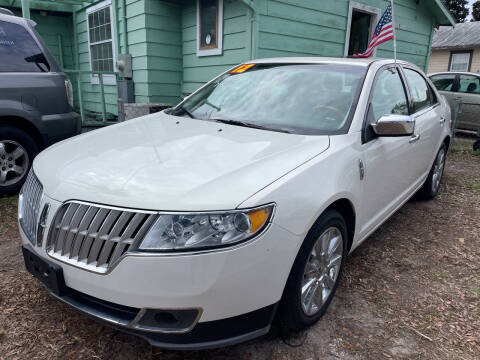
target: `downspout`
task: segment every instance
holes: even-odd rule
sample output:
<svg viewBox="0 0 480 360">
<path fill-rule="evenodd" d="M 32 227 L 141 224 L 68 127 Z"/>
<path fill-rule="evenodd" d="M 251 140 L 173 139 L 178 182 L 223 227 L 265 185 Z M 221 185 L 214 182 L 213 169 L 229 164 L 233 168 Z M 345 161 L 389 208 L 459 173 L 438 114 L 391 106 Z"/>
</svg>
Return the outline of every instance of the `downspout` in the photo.
<svg viewBox="0 0 480 360">
<path fill-rule="evenodd" d="M 435 30 L 435 26 L 433 26 L 434 24 L 432 23 L 428 46 L 427 51 L 426 62 L 424 72 L 427 73 L 428 71 L 429 64 L 430 60 L 432 45 L 433 39 L 433 35 Z"/>
<path fill-rule="evenodd" d="M 249 29 L 248 31 L 250 35 L 250 40 L 249 38 L 250 46 L 250 59 L 255 59 L 257 56 L 258 32 L 258 13 L 256 5 L 253 0 L 241 0 L 249 9 L 250 16 L 247 16 L 247 18 L 250 23 Z"/>
<path fill-rule="evenodd" d="M 22 17 L 28 19 L 30 19 L 30 14 L 29 1 L 27 0 L 21 0 L 22 13 Z"/>
<path fill-rule="evenodd" d="M 113 13 L 114 34 L 116 34 L 115 49 L 117 55 L 117 57 L 120 52 L 120 44 L 119 46 L 120 40 L 120 34 L 118 30 L 118 14 L 117 1 L 115 0 L 111 0 L 112 7 Z"/>
<path fill-rule="evenodd" d="M 127 7 L 126 0 L 122 0 L 122 7 L 123 33 L 123 53 L 128 53 L 128 44 L 127 25 L 127 17 L 126 12 L 127 14 L 126 5 Z"/>
</svg>

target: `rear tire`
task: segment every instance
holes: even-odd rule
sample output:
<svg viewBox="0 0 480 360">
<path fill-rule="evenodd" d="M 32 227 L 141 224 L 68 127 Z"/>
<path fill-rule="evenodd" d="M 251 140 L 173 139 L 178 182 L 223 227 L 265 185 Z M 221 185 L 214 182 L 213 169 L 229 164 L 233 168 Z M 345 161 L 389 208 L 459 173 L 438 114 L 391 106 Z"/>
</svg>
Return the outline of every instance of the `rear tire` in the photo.
<svg viewBox="0 0 480 360">
<path fill-rule="evenodd" d="M 15 127 L 6 125 L 7 126 L 0 126 L 0 196 L 14 194 L 18 193 L 25 180 L 34 158 L 39 151 L 38 146 L 34 139 L 27 133 Z"/>
<path fill-rule="evenodd" d="M 305 239 L 298 253 L 289 276 L 280 304 L 278 316 L 281 327 L 285 332 L 298 331 L 314 324 L 323 316 L 333 297 L 339 282 L 347 252 L 347 227 L 344 219 L 341 214 L 334 210 L 327 210 L 316 222 Z"/>
<path fill-rule="evenodd" d="M 441 182 L 443 176 L 444 168 L 446 157 L 447 152 L 445 143 L 443 143 L 438 152 L 433 165 L 423 186 L 418 192 L 419 198 L 425 200 L 430 200 L 434 198 L 438 193 L 440 188 Z"/>
<path fill-rule="evenodd" d="M 480 140 L 478 140 L 474 142 L 473 146 L 473 150 L 476 151 L 480 150 Z"/>
</svg>

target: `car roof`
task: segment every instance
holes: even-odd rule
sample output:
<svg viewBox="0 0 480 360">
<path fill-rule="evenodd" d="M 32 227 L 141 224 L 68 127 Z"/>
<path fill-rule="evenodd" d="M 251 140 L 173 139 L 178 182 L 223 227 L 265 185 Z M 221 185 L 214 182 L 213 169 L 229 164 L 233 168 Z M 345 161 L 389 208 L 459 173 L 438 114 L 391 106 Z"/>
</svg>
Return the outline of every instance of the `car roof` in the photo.
<svg viewBox="0 0 480 360">
<path fill-rule="evenodd" d="M 380 63 L 379 65 L 394 63 L 395 59 L 377 58 L 374 57 L 370 58 L 351 58 L 329 57 L 280 57 L 278 58 L 272 58 L 256 59 L 246 62 L 249 63 L 260 63 L 289 64 L 296 63 L 294 64 L 331 63 L 335 63 L 345 65 L 368 66 L 373 63 Z M 411 66 L 416 67 L 415 65 L 405 61 L 397 60 L 397 63 Z"/>
<path fill-rule="evenodd" d="M 36 23 L 32 20 L 28 19 L 28 20 L 22 17 L 0 13 L 0 20 L 3 21 L 17 24 L 22 26 L 26 26 L 30 23 L 31 26 L 36 26 Z"/>
<path fill-rule="evenodd" d="M 444 72 L 440 72 L 432 73 L 428 74 L 429 78 L 431 76 L 437 75 L 450 74 L 457 75 L 455 74 L 466 75 L 471 75 L 479 77 L 480 75 L 479 73 L 467 72 L 450 72 L 446 71 Z"/>
</svg>

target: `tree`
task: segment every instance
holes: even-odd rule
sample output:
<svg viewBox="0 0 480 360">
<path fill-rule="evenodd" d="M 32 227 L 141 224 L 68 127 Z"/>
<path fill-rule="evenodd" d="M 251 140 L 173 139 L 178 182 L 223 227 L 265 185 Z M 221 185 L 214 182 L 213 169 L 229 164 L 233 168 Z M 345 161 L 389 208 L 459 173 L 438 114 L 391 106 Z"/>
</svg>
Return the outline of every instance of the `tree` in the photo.
<svg viewBox="0 0 480 360">
<path fill-rule="evenodd" d="M 465 20 L 469 13 L 468 4 L 468 0 L 442 0 L 442 1 L 451 14 L 457 22 L 465 22 Z"/>
<path fill-rule="evenodd" d="M 472 13 L 473 21 L 480 21 L 480 0 L 474 3 L 472 7 Z"/>
</svg>

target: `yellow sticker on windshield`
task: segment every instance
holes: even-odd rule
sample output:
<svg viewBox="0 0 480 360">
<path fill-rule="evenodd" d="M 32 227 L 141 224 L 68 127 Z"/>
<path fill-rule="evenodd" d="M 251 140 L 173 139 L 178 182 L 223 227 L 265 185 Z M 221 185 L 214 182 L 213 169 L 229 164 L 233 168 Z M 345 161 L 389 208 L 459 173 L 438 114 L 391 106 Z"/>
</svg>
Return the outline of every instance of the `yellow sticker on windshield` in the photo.
<svg viewBox="0 0 480 360">
<path fill-rule="evenodd" d="M 232 74 L 237 74 L 242 73 L 246 71 L 256 65 L 257 64 L 249 63 L 251 64 L 247 64 L 241 65 L 235 68 L 228 73 Z"/>
</svg>

